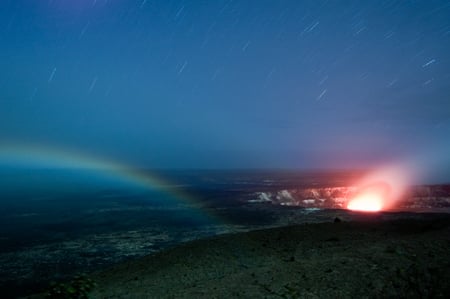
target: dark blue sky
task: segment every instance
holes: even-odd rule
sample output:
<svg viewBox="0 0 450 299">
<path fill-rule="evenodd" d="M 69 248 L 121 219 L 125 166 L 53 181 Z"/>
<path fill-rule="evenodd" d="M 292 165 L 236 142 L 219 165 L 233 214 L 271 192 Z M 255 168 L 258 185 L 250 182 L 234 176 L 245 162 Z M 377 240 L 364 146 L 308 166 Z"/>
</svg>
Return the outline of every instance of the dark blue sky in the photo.
<svg viewBox="0 0 450 299">
<path fill-rule="evenodd" d="M 0 138 L 2 144 L 30 144 L 78 150 L 147 167 L 164 168 L 279 167 L 300 168 L 365 166 L 422 152 L 450 152 L 450 1 L 265 1 L 209 1 L 41 0 L 2 0 L 0 6 Z"/>
</svg>

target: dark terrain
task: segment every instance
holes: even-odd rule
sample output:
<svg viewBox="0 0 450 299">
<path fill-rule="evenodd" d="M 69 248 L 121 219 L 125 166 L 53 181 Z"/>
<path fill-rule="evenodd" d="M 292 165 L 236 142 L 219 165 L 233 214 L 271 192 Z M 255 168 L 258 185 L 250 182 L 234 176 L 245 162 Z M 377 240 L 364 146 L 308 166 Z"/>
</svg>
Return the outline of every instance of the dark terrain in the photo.
<svg viewBox="0 0 450 299">
<path fill-rule="evenodd" d="M 0 211 L 0 290 L 3 298 L 13 298 L 31 294 L 48 289 L 51 281 L 67 281 L 78 273 L 89 273 L 170 249 L 184 243 L 218 235 L 310 223 L 331 222 L 336 216 L 345 221 L 366 221 L 366 215 L 345 210 L 345 203 L 354 190 L 351 184 L 360 174 L 343 172 L 337 173 L 322 173 L 219 171 L 197 172 L 175 172 L 168 178 L 176 188 L 182 188 L 198 201 L 192 204 L 174 201 L 165 194 L 101 185 L 86 189 L 84 180 L 78 189 L 71 176 L 63 182 L 76 191 L 62 193 L 49 187 L 40 192 L 16 193 L 5 194 Z M 397 219 L 423 219 L 450 212 L 450 185 L 412 186 L 398 206 L 399 210 L 371 215 L 379 221 L 389 221 Z M 33 175 L 33 179 L 38 176 L 40 184 L 55 181 L 39 173 Z"/>
<path fill-rule="evenodd" d="M 190 242 L 156 254 L 124 263 L 90 275 L 98 284 L 89 298 L 447 298 L 450 294 L 450 216 L 445 214 L 422 214 L 408 219 L 384 220 L 378 215 L 363 215 L 359 221 L 299 225 L 226 235 Z"/>
</svg>

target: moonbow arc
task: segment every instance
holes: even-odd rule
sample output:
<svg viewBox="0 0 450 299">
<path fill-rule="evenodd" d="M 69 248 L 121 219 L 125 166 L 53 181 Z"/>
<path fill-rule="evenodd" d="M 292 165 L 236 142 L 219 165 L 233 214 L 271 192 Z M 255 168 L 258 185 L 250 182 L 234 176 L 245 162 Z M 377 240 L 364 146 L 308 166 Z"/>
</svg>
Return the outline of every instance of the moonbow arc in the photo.
<svg viewBox="0 0 450 299">
<path fill-rule="evenodd" d="M 98 175 L 107 178 L 113 179 L 131 186 L 143 188 L 147 190 L 152 190 L 167 194 L 176 201 L 184 203 L 197 209 L 201 209 L 202 203 L 181 188 L 174 186 L 174 184 L 167 180 L 162 178 L 153 172 L 141 170 L 119 162 L 64 149 L 59 149 L 37 146 L 0 145 L 0 169 L 15 168 L 48 168 L 82 170 L 88 170 L 94 172 Z M 204 210 L 204 214 L 209 218 L 216 218 L 213 214 Z"/>
</svg>

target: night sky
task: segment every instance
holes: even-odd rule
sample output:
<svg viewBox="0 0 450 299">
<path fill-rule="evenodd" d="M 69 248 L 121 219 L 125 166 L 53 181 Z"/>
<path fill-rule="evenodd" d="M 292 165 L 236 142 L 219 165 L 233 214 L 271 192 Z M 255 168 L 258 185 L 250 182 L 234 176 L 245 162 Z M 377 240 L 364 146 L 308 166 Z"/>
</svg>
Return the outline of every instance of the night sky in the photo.
<svg viewBox="0 0 450 299">
<path fill-rule="evenodd" d="M 363 167 L 406 157 L 436 155 L 447 164 L 450 151 L 450 1 L 275 1 L 216 0 L 212 1 L 124 0 L 2 0 L 0 6 L 0 145 L 44 146 L 88 153 L 143 167 L 158 168 L 298 168 Z"/>
</svg>

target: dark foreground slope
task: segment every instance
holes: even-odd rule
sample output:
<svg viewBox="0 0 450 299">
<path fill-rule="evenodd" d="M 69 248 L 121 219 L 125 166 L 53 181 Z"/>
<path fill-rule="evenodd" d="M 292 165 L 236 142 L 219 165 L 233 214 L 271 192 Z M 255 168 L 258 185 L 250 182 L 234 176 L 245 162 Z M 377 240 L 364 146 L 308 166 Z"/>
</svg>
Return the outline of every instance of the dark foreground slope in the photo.
<svg viewBox="0 0 450 299">
<path fill-rule="evenodd" d="M 363 222 L 324 223 L 277 228 L 223 236 L 191 242 L 163 252 L 119 265 L 91 276 L 99 284 L 91 294 L 92 298 L 376 298 L 398 298 L 447 298 L 450 294 L 450 215 L 435 215 L 419 219 L 406 219 L 391 221 L 368 220 Z"/>
<path fill-rule="evenodd" d="M 226 235 L 186 243 L 165 251 L 127 262 L 90 275 L 97 284 L 96 288 L 89 294 L 89 298 L 450 298 L 450 214 L 416 214 L 411 217 L 391 220 L 375 215 L 360 216 L 358 221 L 331 223 L 307 224 Z M 29 298 L 43 298 L 42 294 Z"/>
</svg>

